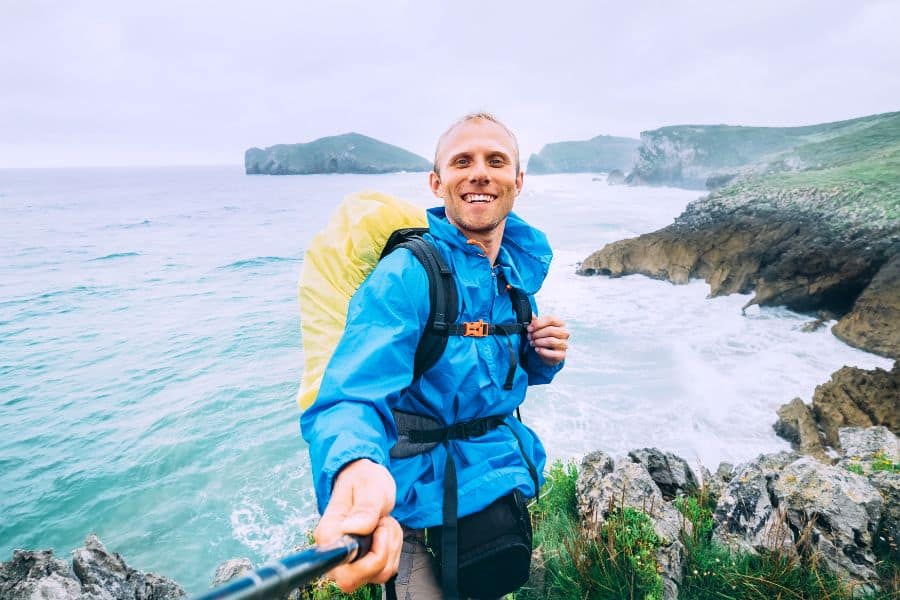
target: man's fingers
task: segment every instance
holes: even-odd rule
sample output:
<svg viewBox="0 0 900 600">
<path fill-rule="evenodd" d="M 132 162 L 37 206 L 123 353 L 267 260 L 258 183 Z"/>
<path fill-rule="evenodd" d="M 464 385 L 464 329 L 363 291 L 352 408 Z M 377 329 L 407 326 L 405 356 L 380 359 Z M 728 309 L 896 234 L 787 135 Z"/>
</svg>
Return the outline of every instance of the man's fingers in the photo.
<svg viewBox="0 0 900 600">
<path fill-rule="evenodd" d="M 394 575 L 398 569 L 400 552 L 402 545 L 402 530 L 398 522 L 390 517 L 384 517 L 379 522 L 378 527 L 374 530 L 372 545 L 369 552 L 352 563 L 335 569 L 329 574 L 344 593 L 349 593 L 365 583 L 384 583 Z"/>
<path fill-rule="evenodd" d="M 545 338 L 553 338 L 561 340 L 568 340 L 570 334 L 568 330 L 563 327 L 551 326 L 550 327 L 546 327 L 536 330 L 529 336 L 532 341 L 536 341 Z"/>
</svg>

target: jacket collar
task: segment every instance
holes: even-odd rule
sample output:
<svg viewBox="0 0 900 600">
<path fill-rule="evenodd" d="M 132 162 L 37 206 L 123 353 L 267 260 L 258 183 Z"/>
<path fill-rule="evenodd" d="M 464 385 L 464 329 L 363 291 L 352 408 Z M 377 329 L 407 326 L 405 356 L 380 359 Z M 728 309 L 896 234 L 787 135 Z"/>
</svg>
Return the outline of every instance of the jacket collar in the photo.
<svg viewBox="0 0 900 600">
<path fill-rule="evenodd" d="M 507 218 L 497 262 L 502 269 L 509 284 L 529 294 L 534 294 L 539 290 L 547 274 L 552 257 L 552 250 L 544 233 L 532 227 L 511 211 Z M 467 237 L 447 220 L 444 207 L 436 207 L 427 210 L 427 218 L 430 231 L 434 237 L 446 243 L 452 250 L 474 255 L 482 255 L 479 247 L 467 244 Z"/>
</svg>

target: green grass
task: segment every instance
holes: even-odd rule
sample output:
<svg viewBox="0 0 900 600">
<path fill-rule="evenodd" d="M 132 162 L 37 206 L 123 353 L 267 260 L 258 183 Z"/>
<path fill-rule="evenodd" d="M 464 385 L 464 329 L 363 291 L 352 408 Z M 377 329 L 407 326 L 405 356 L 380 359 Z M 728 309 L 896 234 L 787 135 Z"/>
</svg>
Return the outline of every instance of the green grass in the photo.
<svg viewBox="0 0 900 600">
<path fill-rule="evenodd" d="M 557 463 L 551 470 L 546 490 L 533 511 L 536 543 L 544 557 L 546 569 L 544 589 L 524 588 L 515 594 L 515 600 L 549 600 L 659 598 L 662 592 L 661 581 L 656 573 L 655 551 L 659 543 L 646 515 L 631 509 L 615 510 L 597 538 L 585 533 L 579 525 L 575 505 L 576 467 Z M 849 600 L 853 598 L 884 600 L 900 597 L 900 571 L 896 547 L 883 540 L 875 549 L 884 589 L 867 597 L 829 572 L 806 545 L 806 538 L 802 535 L 798 546 L 806 550 L 800 553 L 776 552 L 756 554 L 734 553 L 712 542 L 713 516 L 716 500 L 702 487 L 696 494 L 675 499 L 675 505 L 692 527 L 682 529 L 686 563 L 678 597 L 687 600 L 770 600 Z"/>
<path fill-rule="evenodd" d="M 551 468 L 540 498 L 531 508 L 535 531 L 534 540 L 543 560 L 543 583 L 533 579 L 517 592 L 506 597 L 511 600 L 660 600 L 664 591 L 655 554 L 661 543 L 648 516 L 637 509 L 615 507 L 598 535 L 585 531 L 579 523 L 576 502 L 577 467 L 556 462 Z M 801 553 L 773 552 L 754 554 L 734 553 L 712 542 L 713 516 L 716 499 L 702 487 L 696 494 L 677 498 L 675 505 L 692 527 L 684 527 L 681 540 L 685 548 L 685 567 L 678 597 L 684 600 L 849 600 L 853 599 L 884 600 L 900 598 L 900 555 L 895 544 L 880 532 L 876 537 L 875 551 L 884 587 L 881 592 L 865 596 L 830 573 L 807 546 L 803 534 L 798 546 L 807 550 Z M 301 600 L 377 600 L 381 598 L 379 586 L 366 586 L 349 595 L 343 594 L 330 582 L 321 580 L 301 593 Z M 897 469 L 896 465 L 885 457 L 882 470 Z"/>
</svg>

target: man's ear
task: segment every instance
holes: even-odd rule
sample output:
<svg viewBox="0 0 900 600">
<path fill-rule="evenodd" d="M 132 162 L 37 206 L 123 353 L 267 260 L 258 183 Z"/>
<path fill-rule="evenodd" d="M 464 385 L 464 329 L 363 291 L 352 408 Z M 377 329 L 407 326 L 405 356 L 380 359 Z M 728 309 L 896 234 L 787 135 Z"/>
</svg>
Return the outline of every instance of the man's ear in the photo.
<svg viewBox="0 0 900 600">
<path fill-rule="evenodd" d="M 520 170 L 516 178 L 516 196 L 520 193 L 522 189 L 524 181 L 524 171 Z"/>
<path fill-rule="evenodd" d="M 429 185 L 434 195 L 439 198 L 443 198 L 444 194 L 442 183 L 438 174 L 433 171 L 429 172 Z"/>
</svg>

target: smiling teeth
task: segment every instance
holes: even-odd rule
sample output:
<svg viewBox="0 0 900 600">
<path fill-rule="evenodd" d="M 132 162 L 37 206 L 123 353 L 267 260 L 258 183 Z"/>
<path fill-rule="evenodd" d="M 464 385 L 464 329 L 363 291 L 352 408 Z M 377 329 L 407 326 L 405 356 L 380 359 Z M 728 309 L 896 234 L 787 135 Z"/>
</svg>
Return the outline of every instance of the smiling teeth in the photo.
<svg viewBox="0 0 900 600">
<path fill-rule="evenodd" d="M 465 198 L 466 202 L 490 202 L 494 197 L 490 195 L 486 194 L 467 194 Z"/>
</svg>

